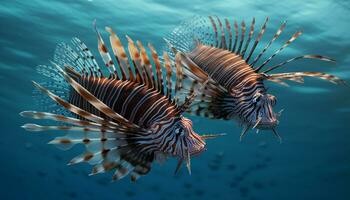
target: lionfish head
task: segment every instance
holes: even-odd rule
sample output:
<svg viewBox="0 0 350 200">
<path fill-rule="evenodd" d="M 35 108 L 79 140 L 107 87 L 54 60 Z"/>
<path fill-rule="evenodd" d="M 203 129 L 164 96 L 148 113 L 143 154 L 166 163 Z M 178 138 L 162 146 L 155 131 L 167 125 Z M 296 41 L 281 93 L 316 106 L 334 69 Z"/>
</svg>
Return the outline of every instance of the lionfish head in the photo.
<svg viewBox="0 0 350 200">
<path fill-rule="evenodd" d="M 169 156 L 178 158 L 178 164 L 175 171 L 175 175 L 178 172 L 182 165 L 182 163 L 185 163 L 189 173 L 191 173 L 191 157 L 198 155 L 206 149 L 206 145 L 205 140 L 208 139 L 215 138 L 219 136 L 225 135 L 224 133 L 218 134 L 212 134 L 200 135 L 194 132 L 191 120 L 187 119 L 181 115 L 178 117 L 172 119 L 176 120 L 171 120 L 171 124 L 169 121 L 163 121 L 159 124 L 155 123 L 152 128 L 155 134 L 156 139 L 156 145 L 159 145 L 158 151 L 155 152 L 156 159 L 161 163 L 163 162 L 165 158 Z"/>
<path fill-rule="evenodd" d="M 194 132 L 191 120 L 187 119 L 188 118 L 181 117 L 181 119 L 174 127 L 173 131 L 174 135 L 178 138 L 178 142 L 175 145 L 175 156 L 177 156 L 185 160 L 187 156 L 190 156 L 197 155 L 204 151 L 205 149 L 206 144 L 204 140 L 201 136 Z"/>
<path fill-rule="evenodd" d="M 254 109 L 253 110 L 248 117 L 248 121 L 250 125 L 251 126 L 255 128 L 255 127 L 259 129 L 272 129 L 278 125 L 278 121 L 277 116 L 278 116 L 273 110 L 274 105 L 275 106 L 276 102 L 276 98 L 272 95 L 260 92 L 257 92 L 253 97 L 251 103 L 252 104 Z"/>
<path fill-rule="evenodd" d="M 243 107 L 241 115 L 243 118 L 243 123 L 245 126 L 241 134 L 241 140 L 250 128 L 259 130 L 262 129 L 268 129 L 273 131 L 273 132 L 278 138 L 281 142 L 281 138 L 274 128 L 279 124 L 278 118 L 282 111 L 276 113 L 272 110 L 276 103 L 276 98 L 272 95 L 266 93 L 266 90 L 258 90 L 253 93 L 251 98 L 245 100 L 243 105 L 240 106 Z"/>
<path fill-rule="evenodd" d="M 181 117 L 181 118 L 174 127 L 173 132 L 177 141 L 173 145 L 175 149 L 173 153 L 174 156 L 178 157 L 178 164 L 176 168 L 175 173 L 180 169 L 183 162 L 185 162 L 189 174 L 191 174 L 191 164 L 190 160 L 192 156 L 198 155 L 206 149 L 206 144 L 204 140 L 207 139 L 215 138 L 219 136 L 226 135 L 224 134 L 217 134 L 199 135 L 193 131 L 191 120 Z"/>
</svg>

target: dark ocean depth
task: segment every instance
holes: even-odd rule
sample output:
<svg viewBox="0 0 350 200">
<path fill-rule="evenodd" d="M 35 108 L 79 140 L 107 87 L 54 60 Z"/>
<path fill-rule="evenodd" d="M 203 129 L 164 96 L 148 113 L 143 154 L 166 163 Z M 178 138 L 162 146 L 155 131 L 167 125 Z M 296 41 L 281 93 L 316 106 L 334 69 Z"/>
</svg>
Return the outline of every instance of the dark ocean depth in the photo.
<svg viewBox="0 0 350 200">
<path fill-rule="evenodd" d="M 265 59 L 297 30 L 303 30 L 303 35 L 277 56 L 273 63 L 278 63 L 292 57 L 305 54 L 317 54 L 326 55 L 336 59 L 336 64 L 312 60 L 298 61 L 284 67 L 280 72 L 293 71 L 320 71 L 338 75 L 350 84 L 350 1 L 327 0 L 297 1 L 271 0 L 230 0 L 214 1 L 186 0 L 174 1 L 150 0 L 0 0 L 0 166 L 0 200 L 15 199 L 49 199 L 53 200 L 74 199 L 123 199 L 176 200 L 184 199 L 219 200 L 233 199 L 262 200 L 278 199 L 283 200 L 311 199 L 326 200 L 350 200 L 350 89 L 344 86 L 336 85 L 320 80 L 306 78 L 305 85 L 293 83 L 286 87 L 268 83 L 269 91 L 276 96 L 278 100 L 275 110 L 284 109 L 278 129 L 284 141 L 280 144 L 270 131 L 261 131 L 258 135 L 251 130 L 242 142 L 238 142 L 241 129 L 234 121 L 212 120 L 190 116 L 194 123 L 194 130 L 199 133 L 228 133 L 223 137 L 208 141 L 208 150 L 199 156 L 192 159 L 192 175 L 188 175 L 184 168 L 179 175 L 173 176 L 177 160 L 171 159 L 162 166 L 156 163 L 148 175 L 140 178 L 136 183 L 131 183 L 129 178 L 125 178 L 118 182 L 111 183 L 112 173 L 88 176 L 92 168 L 87 163 L 67 167 L 69 160 L 84 150 L 82 146 L 76 147 L 69 151 L 62 151 L 47 143 L 60 133 L 54 132 L 27 132 L 19 127 L 30 120 L 19 117 L 19 111 L 38 109 L 32 97 L 33 87 L 30 81 L 39 79 L 35 67 L 40 64 L 49 64 L 56 46 L 60 42 L 67 42 L 73 37 L 78 37 L 86 43 L 102 64 L 97 49 L 96 36 L 91 23 L 95 20 L 107 42 L 108 34 L 103 30 L 105 26 L 112 26 L 120 37 L 126 34 L 145 43 L 152 42 L 160 53 L 164 42 L 162 38 L 182 21 L 197 15 L 216 15 L 233 19 L 251 21 L 252 17 L 256 17 L 256 28 L 260 27 L 266 16 L 270 17 L 267 32 L 259 49 L 266 44 L 284 20 L 288 21 L 284 32 L 265 57 Z"/>
</svg>

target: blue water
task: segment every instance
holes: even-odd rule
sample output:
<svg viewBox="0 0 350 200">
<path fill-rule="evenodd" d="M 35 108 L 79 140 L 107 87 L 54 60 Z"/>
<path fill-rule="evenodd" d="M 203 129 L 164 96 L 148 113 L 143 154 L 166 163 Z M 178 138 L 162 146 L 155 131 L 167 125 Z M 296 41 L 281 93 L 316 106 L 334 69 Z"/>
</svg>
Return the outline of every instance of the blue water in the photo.
<svg viewBox="0 0 350 200">
<path fill-rule="evenodd" d="M 254 15 L 257 19 L 257 24 L 261 24 L 267 15 L 271 18 L 268 28 L 268 35 L 272 35 L 283 20 L 289 20 L 285 33 L 276 44 L 280 44 L 299 28 L 305 32 L 300 38 L 283 52 L 275 62 L 294 56 L 309 53 L 316 53 L 333 57 L 337 60 L 337 65 L 315 61 L 297 62 L 287 66 L 285 70 L 300 70 L 323 71 L 337 75 L 350 82 L 350 23 L 350 2 L 330 0 L 290 1 L 277 0 L 217 1 L 182 0 L 178 1 L 146 0 L 76 0 L 72 1 L 64 0 L 51 1 L 37 0 L 0 0 L 0 120 L 1 126 L 0 153 L 0 199 L 153 199 L 158 200 L 177 199 L 247 199 L 252 200 L 275 199 L 291 200 L 300 199 L 350 199 L 350 137 L 348 127 L 350 120 L 350 89 L 318 80 L 307 79 L 305 85 L 293 84 L 288 88 L 270 84 L 270 90 L 278 99 L 277 110 L 285 108 L 278 129 L 284 140 L 280 145 L 270 132 L 249 133 L 243 142 L 239 142 L 240 128 L 232 121 L 211 120 L 193 117 L 195 130 L 199 133 L 214 133 L 227 132 L 227 136 L 214 140 L 208 141 L 208 150 L 200 156 L 192 160 L 192 176 L 184 172 L 177 176 L 172 175 L 177 161 L 171 159 L 162 166 L 155 164 L 150 174 L 133 183 L 127 178 L 115 183 L 110 183 L 111 174 L 105 174 L 89 177 L 90 166 L 84 164 L 73 166 L 65 166 L 70 159 L 81 152 L 83 148 L 75 148 L 71 151 L 63 152 L 47 144 L 57 133 L 28 133 L 19 126 L 28 121 L 19 117 L 18 112 L 35 109 L 30 80 L 38 79 L 35 69 L 36 65 L 48 63 L 58 42 L 67 41 L 74 36 L 81 38 L 97 55 L 95 34 L 92 29 L 92 22 L 95 18 L 101 30 L 106 25 L 112 26 L 120 35 L 127 34 L 133 38 L 146 42 L 151 41 L 159 50 L 163 44 L 162 37 L 183 20 L 195 15 L 215 15 L 233 17 L 250 21 Z"/>
</svg>

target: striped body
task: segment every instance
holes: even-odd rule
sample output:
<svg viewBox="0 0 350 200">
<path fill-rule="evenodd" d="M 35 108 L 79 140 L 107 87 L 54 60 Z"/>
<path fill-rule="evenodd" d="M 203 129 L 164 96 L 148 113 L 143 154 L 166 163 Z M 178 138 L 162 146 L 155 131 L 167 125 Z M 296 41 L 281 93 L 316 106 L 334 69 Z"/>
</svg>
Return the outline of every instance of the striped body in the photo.
<svg viewBox="0 0 350 200">
<path fill-rule="evenodd" d="M 84 77 L 79 80 L 79 82 L 82 86 L 91 92 L 94 96 L 102 101 L 109 107 L 129 121 L 143 128 L 148 128 L 152 126 L 152 124 L 158 123 L 162 121 L 167 121 L 176 116 L 178 112 L 178 108 L 165 97 L 156 90 L 135 82 L 118 80 L 117 79 L 105 78 Z M 107 117 L 102 113 L 88 103 L 83 97 L 73 90 L 71 92 L 69 101 L 73 104 L 92 113 L 102 117 Z"/>
<path fill-rule="evenodd" d="M 238 90 L 244 87 L 250 87 L 253 85 L 258 85 L 264 90 L 263 84 L 261 79 L 259 80 L 261 76 L 254 71 L 245 61 L 241 56 L 224 49 L 217 48 L 210 46 L 203 45 L 199 45 L 190 52 L 186 54 L 187 56 L 203 70 L 209 74 L 216 82 L 228 89 L 227 91 Z"/>
</svg>

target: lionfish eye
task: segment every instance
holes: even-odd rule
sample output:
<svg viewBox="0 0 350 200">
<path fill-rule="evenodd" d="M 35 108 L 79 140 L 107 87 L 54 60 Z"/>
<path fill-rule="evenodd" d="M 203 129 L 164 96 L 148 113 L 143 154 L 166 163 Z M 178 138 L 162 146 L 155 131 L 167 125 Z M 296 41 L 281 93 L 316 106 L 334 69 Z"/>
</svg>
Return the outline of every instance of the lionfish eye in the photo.
<svg viewBox="0 0 350 200">
<path fill-rule="evenodd" d="M 258 103 L 260 101 L 261 97 L 261 95 L 258 96 L 254 98 L 253 99 L 253 103 Z"/>
<path fill-rule="evenodd" d="M 184 132 L 182 127 L 179 127 L 175 129 L 175 133 L 178 134 L 183 135 Z"/>
</svg>

